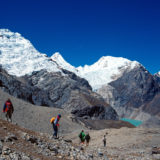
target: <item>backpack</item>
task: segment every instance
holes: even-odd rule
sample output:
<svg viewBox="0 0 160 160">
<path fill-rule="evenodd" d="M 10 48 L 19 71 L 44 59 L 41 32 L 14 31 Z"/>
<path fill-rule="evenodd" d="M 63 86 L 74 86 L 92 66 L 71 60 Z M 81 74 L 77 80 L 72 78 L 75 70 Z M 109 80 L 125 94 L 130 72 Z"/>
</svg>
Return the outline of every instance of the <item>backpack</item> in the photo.
<svg viewBox="0 0 160 160">
<path fill-rule="evenodd" d="M 7 101 L 4 105 L 4 106 L 3 110 L 6 112 L 10 110 L 11 108 L 12 110 L 12 106 L 11 102 Z"/>
<path fill-rule="evenodd" d="M 82 137 L 82 133 L 80 133 L 79 136 L 80 140 Z"/>
<path fill-rule="evenodd" d="M 51 125 L 52 124 L 56 118 L 54 117 L 53 116 L 50 120 Z"/>
</svg>

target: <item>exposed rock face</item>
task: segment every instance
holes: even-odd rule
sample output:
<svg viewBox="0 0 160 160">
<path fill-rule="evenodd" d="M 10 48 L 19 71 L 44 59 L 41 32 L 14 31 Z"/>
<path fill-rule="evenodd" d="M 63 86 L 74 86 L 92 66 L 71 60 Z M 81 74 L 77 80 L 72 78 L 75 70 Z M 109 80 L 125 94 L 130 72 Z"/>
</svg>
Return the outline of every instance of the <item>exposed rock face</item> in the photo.
<svg viewBox="0 0 160 160">
<path fill-rule="evenodd" d="M 155 80 L 159 83 L 159 87 L 160 85 L 160 72 L 156 73 L 154 76 Z"/>
<path fill-rule="evenodd" d="M 115 81 L 112 82 L 98 90 L 98 93 L 102 95 L 105 99 L 117 112 L 121 117 L 126 116 L 124 117 L 129 117 L 134 113 L 132 112 L 136 112 L 137 116 L 140 112 L 144 112 L 143 111 L 152 115 L 159 114 L 160 112 L 160 108 L 158 107 L 160 103 L 156 97 L 160 93 L 160 89 L 158 84 L 157 82 L 150 73 L 141 66 L 134 69 L 129 72 L 125 72 L 122 77 L 121 77 Z M 136 116 L 135 113 L 134 116 Z"/>
<path fill-rule="evenodd" d="M 23 99 L 32 103 L 33 103 L 32 100 L 32 93 L 34 89 L 30 86 L 23 82 L 19 80 L 14 76 L 9 75 L 0 65 L 0 87 L 6 92 L 7 92 L 15 97 Z"/>
<path fill-rule="evenodd" d="M 92 117 L 99 119 L 119 119 L 114 109 L 104 102 L 103 98 L 97 94 L 92 92 L 90 87 L 87 81 L 83 79 L 76 76 L 75 74 L 65 70 L 63 70 L 63 75 L 59 72 L 47 72 L 46 70 L 42 70 L 37 72 L 33 72 L 32 75 L 27 75 L 23 77 L 17 78 L 13 76 L 8 75 L 8 73 L 1 68 L 0 71 L 0 85 L 3 89 L 5 91 L 9 93 L 14 96 L 30 102 L 33 104 L 53 107 L 62 108 L 70 112 L 80 111 L 84 113 L 83 115 L 76 115 L 81 117 L 85 116 Z"/>
</svg>

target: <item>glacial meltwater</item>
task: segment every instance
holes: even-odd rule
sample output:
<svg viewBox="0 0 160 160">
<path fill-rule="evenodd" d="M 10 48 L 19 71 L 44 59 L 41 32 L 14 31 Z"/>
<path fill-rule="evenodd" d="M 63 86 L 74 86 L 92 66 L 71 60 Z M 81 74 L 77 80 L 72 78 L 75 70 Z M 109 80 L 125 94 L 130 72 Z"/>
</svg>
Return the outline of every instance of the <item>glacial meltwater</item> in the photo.
<svg viewBox="0 0 160 160">
<path fill-rule="evenodd" d="M 138 120 L 130 119 L 125 118 L 121 118 L 122 121 L 126 121 L 137 127 L 138 126 L 142 124 L 142 121 Z"/>
</svg>

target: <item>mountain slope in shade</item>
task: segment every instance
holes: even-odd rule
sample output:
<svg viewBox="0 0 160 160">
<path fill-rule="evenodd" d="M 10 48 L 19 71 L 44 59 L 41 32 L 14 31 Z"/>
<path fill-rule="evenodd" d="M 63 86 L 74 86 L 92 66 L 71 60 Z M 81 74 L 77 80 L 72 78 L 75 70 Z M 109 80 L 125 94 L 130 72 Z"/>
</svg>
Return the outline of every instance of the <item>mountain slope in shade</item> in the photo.
<svg viewBox="0 0 160 160">
<path fill-rule="evenodd" d="M 23 77 L 18 77 L 10 75 L 3 69 L 0 66 L 0 87 L 3 91 L 7 92 L 15 97 L 22 99 L 36 105 L 47 106 L 58 108 L 60 108 L 70 113 L 74 114 L 78 117 L 83 117 L 101 119 L 108 119 L 117 120 L 118 116 L 114 109 L 105 102 L 103 98 L 99 95 L 91 91 L 91 88 L 86 80 L 78 77 L 74 73 L 67 71 L 63 70 L 63 75 L 58 72 L 48 72 L 45 70 L 34 72 L 30 75 L 26 75 Z"/>
<path fill-rule="evenodd" d="M 157 116 L 157 121 L 156 118 L 154 123 L 159 123 L 160 119 L 160 107 L 159 109 L 160 102 L 157 97 L 159 97 L 160 92 L 160 88 L 158 83 L 155 79 L 144 67 L 139 67 L 141 68 L 136 68 L 131 71 L 127 73 L 124 73 L 123 76 L 107 85 L 103 86 L 97 91 L 117 112 L 120 117 L 124 117 L 136 119 L 144 121 L 151 119 L 153 120 L 153 117 Z"/>
<path fill-rule="evenodd" d="M 30 41 L 21 36 L 19 33 L 15 33 L 10 31 L 7 29 L 0 29 L 0 63 L 3 67 L 4 69 L 8 71 L 9 74 L 18 76 L 22 76 L 26 74 L 30 74 L 34 71 L 38 71 L 42 69 L 45 69 L 50 72 L 52 71 L 55 72 L 61 72 L 61 71 L 58 67 L 58 66 L 52 59 L 48 57 L 44 54 L 39 53 L 33 46 L 30 42 Z"/>
<path fill-rule="evenodd" d="M 141 66 L 141 64 L 136 61 L 131 61 L 127 59 L 121 57 L 117 57 L 105 56 L 101 58 L 95 63 L 92 65 L 86 65 L 83 67 L 81 66 L 76 68 L 68 63 L 69 62 L 66 62 L 60 54 L 55 53 L 51 58 L 58 63 L 61 67 L 65 69 L 73 72 L 79 76 L 85 78 L 90 84 L 94 90 L 98 89 L 99 88 L 103 85 L 115 80 L 122 76 L 123 72 L 127 70 L 128 71 L 132 70 L 133 68 Z"/>
</svg>

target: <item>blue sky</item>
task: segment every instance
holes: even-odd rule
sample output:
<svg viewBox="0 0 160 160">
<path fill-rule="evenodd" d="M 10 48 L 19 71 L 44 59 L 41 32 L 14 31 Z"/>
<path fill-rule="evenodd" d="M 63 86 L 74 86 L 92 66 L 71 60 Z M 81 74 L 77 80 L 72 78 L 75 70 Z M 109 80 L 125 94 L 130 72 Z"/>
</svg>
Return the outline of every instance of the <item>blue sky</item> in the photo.
<svg viewBox="0 0 160 160">
<path fill-rule="evenodd" d="M 124 57 L 133 60 L 137 60 L 142 64 L 152 73 L 160 71 L 160 0 L 83 0 L 1 0 L 0 9 L 0 28 L 7 28 L 12 31 L 21 33 L 26 38 L 30 40 L 37 50 L 50 56 L 55 52 L 60 52 L 65 59 L 74 66 L 84 65 L 86 64 L 90 65 L 97 61 L 100 57 L 108 55 L 118 57 Z"/>
</svg>

